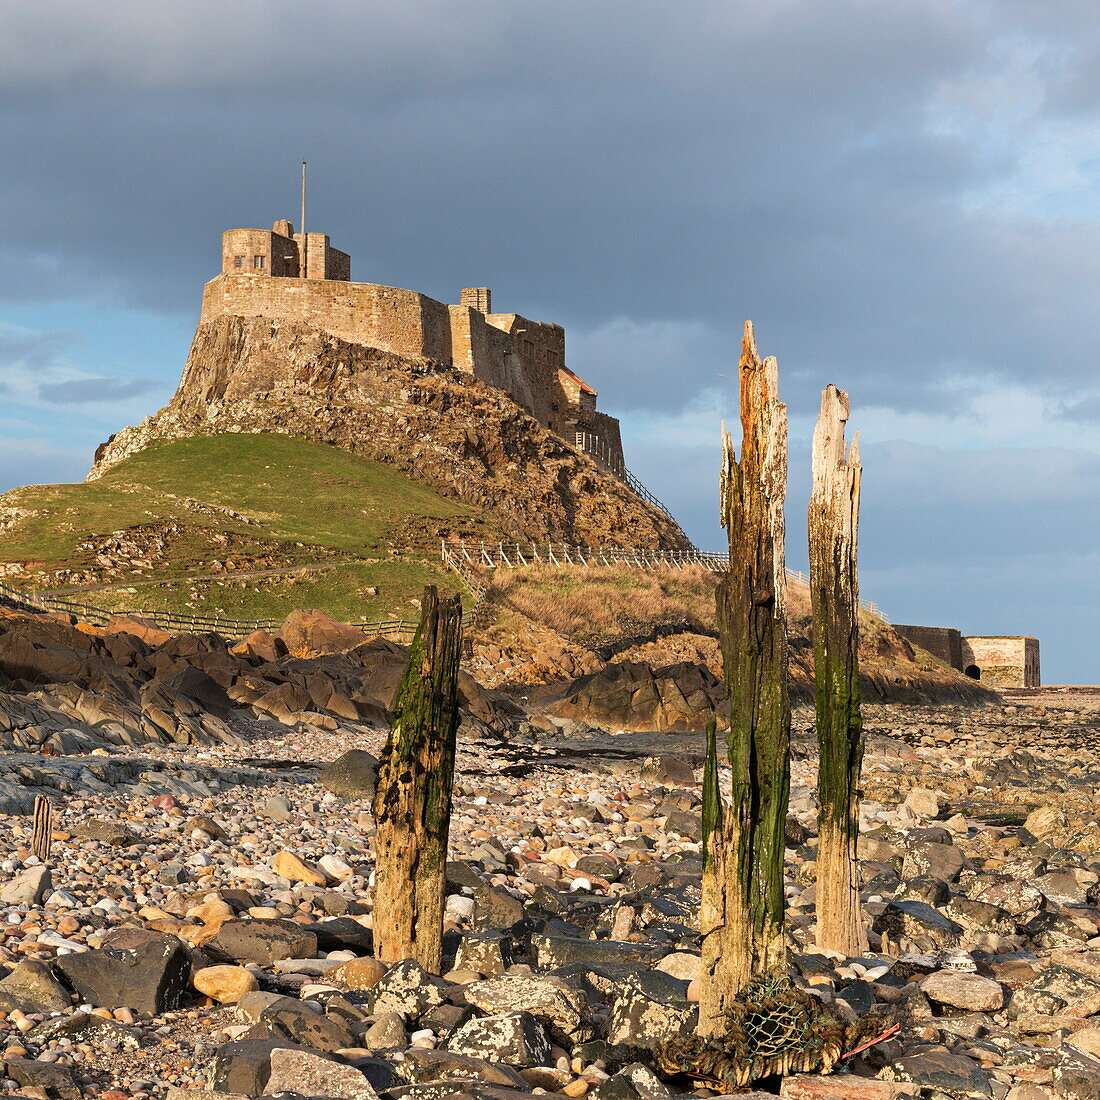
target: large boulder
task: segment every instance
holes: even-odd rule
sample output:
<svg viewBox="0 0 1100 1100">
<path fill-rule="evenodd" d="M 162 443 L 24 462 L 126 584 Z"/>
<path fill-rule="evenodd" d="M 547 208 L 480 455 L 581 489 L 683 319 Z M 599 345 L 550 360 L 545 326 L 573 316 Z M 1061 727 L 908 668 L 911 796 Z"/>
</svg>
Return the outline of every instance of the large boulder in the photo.
<svg viewBox="0 0 1100 1100">
<path fill-rule="evenodd" d="M 374 794 L 379 764 L 378 758 L 362 749 L 351 749 L 324 767 L 319 775 L 319 782 L 328 791 L 340 797 L 352 799 L 372 799 Z"/>
<path fill-rule="evenodd" d="M 280 919 L 234 919 L 225 921 L 214 936 L 205 945 L 208 951 L 225 956 L 237 963 L 255 963 L 266 967 L 286 958 L 313 958 L 317 950 L 317 937 L 305 927 L 293 921 Z"/>
<path fill-rule="evenodd" d="M 274 1048 L 270 1054 L 270 1073 L 266 1086 L 267 1094 L 292 1093 L 312 1097 L 327 1097 L 336 1100 L 377 1100 L 377 1094 L 364 1074 L 358 1069 L 350 1065 L 338 1063 L 313 1052 L 288 1048 Z"/>
<path fill-rule="evenodd" d="M 625 661 L 608 664 L 597 672 L 581 677 L 565 685 L 556 685 L 534 695 L 533 700 L 554 716 L 604 727 L 634 730 L 679 731 L 697 730 L 703 717 L 718 713 L 720 724 L 724 691 L 719 681 L 704 664 L 684 662 L 657 669 L 644 662 Z"/>
<path fill-rule="evenodd" d="M 154 1015 L 176 1008 L 189 983 L 190 958 L 182 943 L 175 937 L 147 930 L 121 929 L 109 936 L 103 948 L 60 956 L 54 965 L 65 981 L 75 989 L 81 1000 L 98 1007 L 112 1008 L 124 1006 L 146 1015 Z"/>
<path fill-rule="evenodd" d="M 542 1023 L 529 1013 L 521 1011 L 502 1015 L 480 1017 L 469 1021 L 457 1029 L 447 1040 L 447 1049 L 454 1053 L 520 1068 L 550 1065 L 551 1047 L 550 1039 Z"/>
<path fill-rule="evenodd" d="M 497 1015 L 526 1011 L 545 1021 L 557 1039 L 568 1044 L 591 1037 L 592 1030 L 585 993 L 562 978 L 549 974 L 500 974 L 487 980 L 470 983 L 462 988 L 467 1002 L 487 1013 Z"/>
<path fill-rule="evenodd" d="M 9 1012 L 18 1009 L 26 1013 L 47 1013 L 67 1011 L 72 1003 L 70 994 L 54 975 L 50 967 L 41 962 L 30 960 L 25 960 L 16 964 L 7 976 L 0 981 L 0 1011 Z"/>
<path fill-rule="evenodd" d="M 941 970 L 924 979 L 920 984 L 921 991 L 935 1003 L 974 1012 L 999 1012 L 1005 1005 L 1005 991 L 998 982 L 975 973 Z"/>
<path fill-rule="evenodd" d="M 312 656 L 345 652 L 369 641 L 370 636 L 359 628 L 338 622 L 322 611 L 317 609 L 291 611 L 278 631 L 278 636 L 292 653 L 301 656 Z"/>
</svg>

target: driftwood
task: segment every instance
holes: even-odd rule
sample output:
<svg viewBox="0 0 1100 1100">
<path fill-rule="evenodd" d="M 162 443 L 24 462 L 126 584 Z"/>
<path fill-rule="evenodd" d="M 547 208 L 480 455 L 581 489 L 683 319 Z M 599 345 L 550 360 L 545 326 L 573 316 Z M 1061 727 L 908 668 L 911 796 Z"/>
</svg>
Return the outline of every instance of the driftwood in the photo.
<svg viewBox="0 0 1100 1100">
<path fill-rule="evenodd" d="M 434 586 L 424 590 L 421 621 L 412 644 L 409 661 L 400 686 L 390 731 L 380 762 L 374 804 L 377 827 L 373 925 L 375 955 L 385 963 L 412 957 L 429 972 L 439 973 L 442 953 L 442 917 L 458 717 L 458 678 L 462 639 L 461 597 L 440 599 Z"/>
<path fill-rule="evenodd" d="M 858 658 L 859 625 L 858 614 L 857 538 L 861 472 L 857 438 L 846 455 L 845 429 L 850 407 L 847 393 L 831 385 L 823 391 L 819 416 L 814 435 L 812 457 L 813 486 L 808 515 L 808 524 L 816 697 L 816 718 L 820 754 L 819 777 L 819 838 L 816 879 L 817 945 L 854 956 L 866 950 L 867 941 L 861 915 L 857 853 L 859 825 L 859 785 L 863 751 Z"/>
<path fill-rule="evenodd" d="M 744 438 L 739 462 L 728 433 L 723 432 L 722 521 L 728 532 L 730 566 L 716 594 L 726 684 L 732 701 L 728 750 L 733 779 L 728 792 L 721 791 L 715 727 L 708 729 L 703 812 L 704 859 L 700 924 L 703 939 L 699 1035 L 722 1034 L 735 997 L 755 976 L 785 972 L 786 954 L 783 933 L 784 832 L 788 802 L 790 713 L 785 616 L 784 505 L 787 469 L 787 411 L 778 400 L 776 359 L 759 360 L 750 321 L 745 327 L 740 364 L 740 413 Z"/>
</svg>

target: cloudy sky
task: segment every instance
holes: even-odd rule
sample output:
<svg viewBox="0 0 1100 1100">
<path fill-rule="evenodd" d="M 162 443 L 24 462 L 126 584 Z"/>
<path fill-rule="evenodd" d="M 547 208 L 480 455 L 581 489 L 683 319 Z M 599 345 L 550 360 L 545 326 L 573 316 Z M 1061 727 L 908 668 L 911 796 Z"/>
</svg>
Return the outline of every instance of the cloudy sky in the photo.
<svg viewBox="0 0 1100 1100">
<path fill-rule="evenodd" d="M 1100 615 L 1100 324 L 1100 27 L 1093 2 L 1024 0 L 461 0 L 294 0 L 0 0 L 0 398 L 0 487 L 82 478 L 97 442 L 162 405 L 174 389 L 198 312 L 200 285 L 219 268 L 221 230 L 296 217 L 298 161 L 311 161 L 311 223 L 352 254 L 354 278 L 423 290 L 447 302 L 465 285 L 491 285 L 496 307 L 566 324 L 568 362 L 600 390 L 602 407 L 622 417 L 629 464 L 705 547 L 722 545 L 715 518 L 719 421 L 736 418 L 733 384 L 741 323 L 754 318 L 761 350 L 777 356 L 793 423 L 789 562 L 802 567 L 808 443 L 821 387 L 830 381 L 849 389 L 865 462 L 862 587 L 895 621 L 955 625 L 967 633 L 1037 633 L 1047 682 L 1100 682 L 1093 632 Z"/>
</svg>

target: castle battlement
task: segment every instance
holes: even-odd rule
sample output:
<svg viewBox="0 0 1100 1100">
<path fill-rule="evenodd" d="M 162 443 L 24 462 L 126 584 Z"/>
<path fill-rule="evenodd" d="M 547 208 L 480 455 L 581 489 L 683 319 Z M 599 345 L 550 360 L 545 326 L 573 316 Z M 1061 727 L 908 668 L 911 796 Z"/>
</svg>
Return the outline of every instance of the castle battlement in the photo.
<svg viewBox="0 0 1100 1100">
<path fill-rule="evenodd" d="M 530 320 L 516 313 L 491 313 L 491 289 L 483 287 L 461 289 L 458 304 L 444 304 L 418 292 L 371 283 L 351 282 L 351 256 L 330 246 L 328 234 L 295 234 L 290 221 L 277 221 L 271 230 L 233 229 L 223 234 L 222 273 L 204 286 L 202 321 L 227 315 L 258 316 L 299 321 L 343 339 L 409 358 L 425 359 L 466 372 L 505 391 L 534 418 L 609 471 L 621 476 L 625 470 L 618 420 L 596 410 L 597 391 L 565 366 L 565 332 L 561 325 Z"/>
</svg>

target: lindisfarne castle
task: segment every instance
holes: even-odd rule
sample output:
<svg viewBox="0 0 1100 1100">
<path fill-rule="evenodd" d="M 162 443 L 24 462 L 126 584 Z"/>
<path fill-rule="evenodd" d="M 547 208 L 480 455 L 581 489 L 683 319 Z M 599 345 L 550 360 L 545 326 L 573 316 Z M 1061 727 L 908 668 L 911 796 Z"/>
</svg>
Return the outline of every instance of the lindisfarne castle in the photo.
<svg viewBox="0 0 1100 1100">
<path fill-rule="evenodd" d="M 465 372 L 503 390 L 540 423 L 613 474 L 622 476 L 625 468 L 618 420 L 596 409 L 597 392 L 565 365 L 565 329 L 556 324 L 530 320 L 517 313 L 493 312 L 489 287 L 463 288 L 458 304 L 445 304 L 416 291 L 351 280 L 351 256 L 331 246 L 327 233 L 295 233 L 291 222 L 280 219 L 270 230 L 232 229 L 223 233 L 221 273 L 204 286 L 202 322 L 225 316 L 258 317 L 299 321 L 352 343 L 413 359 L 424 359 Z"/>
</svg>

